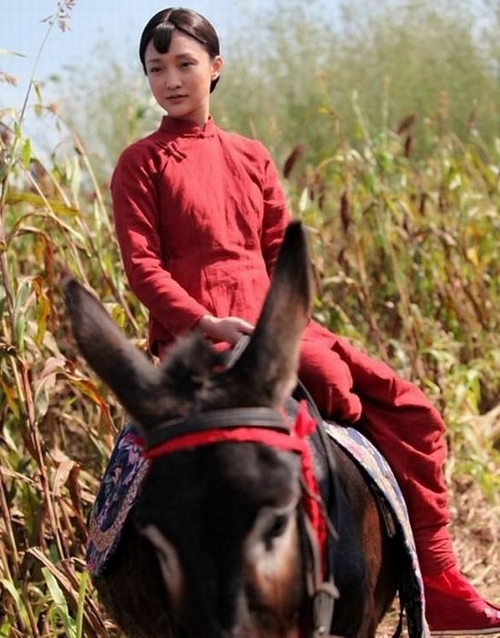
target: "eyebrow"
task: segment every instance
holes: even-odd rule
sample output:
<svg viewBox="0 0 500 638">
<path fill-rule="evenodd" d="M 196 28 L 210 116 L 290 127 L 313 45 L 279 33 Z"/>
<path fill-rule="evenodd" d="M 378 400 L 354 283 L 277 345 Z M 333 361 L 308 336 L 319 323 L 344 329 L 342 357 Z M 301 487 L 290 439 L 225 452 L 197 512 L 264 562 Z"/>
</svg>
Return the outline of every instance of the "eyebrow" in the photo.
<svg viewBox="0 0 500 638">
<path fill-rule="evenodd" d="M 186 52 L 178 54 L 176 54 L 174 59 L 188 58 L 192 58 L 196 57 L 196 54 L 192 52 Z M 157 56 L 156 57 L 148 58 L 145 59 L 146 64 L 149 63 L 161 62 L 163 57 Z"/>
</svg>

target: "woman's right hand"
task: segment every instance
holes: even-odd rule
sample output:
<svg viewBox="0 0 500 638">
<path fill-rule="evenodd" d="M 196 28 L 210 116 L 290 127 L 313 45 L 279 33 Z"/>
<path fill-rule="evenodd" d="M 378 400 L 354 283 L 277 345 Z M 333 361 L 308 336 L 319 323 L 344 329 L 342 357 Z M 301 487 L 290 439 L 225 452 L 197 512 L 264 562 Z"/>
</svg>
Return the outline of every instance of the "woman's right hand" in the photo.
<svg viewBox="0 0 500 638">
<path fill-rule="evenodd" d="M 251 334 L 255 327 L 241 318 L 230 316 L 231 317 L 218 318 L 211 315 L 205 315 L 198 321 L 198 326 L 201 331 L 210 338 L 218 342 L 225 342 L 234 345 L 238 342 L 242 334 Z"/>
</svg>

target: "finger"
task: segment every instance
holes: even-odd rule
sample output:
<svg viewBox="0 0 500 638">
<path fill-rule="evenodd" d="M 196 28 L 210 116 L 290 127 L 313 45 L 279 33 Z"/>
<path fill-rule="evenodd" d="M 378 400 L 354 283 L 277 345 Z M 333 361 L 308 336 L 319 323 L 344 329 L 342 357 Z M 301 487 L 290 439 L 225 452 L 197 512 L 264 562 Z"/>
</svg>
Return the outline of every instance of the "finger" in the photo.
<svg viewBox="0 0 500 638">
<path fill-rule="evenodd" d="M 254 326 L 248 322 L 242 321 L 241 325 L 240 326 L 240 330 L 245 334 L 250 334 L 253 332 L 254 328 Z"/>
</svg>

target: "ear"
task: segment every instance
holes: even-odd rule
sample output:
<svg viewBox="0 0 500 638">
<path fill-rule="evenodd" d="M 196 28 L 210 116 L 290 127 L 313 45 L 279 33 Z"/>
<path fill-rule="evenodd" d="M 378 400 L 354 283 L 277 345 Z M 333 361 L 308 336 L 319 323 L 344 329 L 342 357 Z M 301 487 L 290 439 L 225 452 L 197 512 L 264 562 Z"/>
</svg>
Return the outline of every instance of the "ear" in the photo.
<svg viewBox="0 0 500 638">
<path fill-rule="evenodd" d="M 159 420 L 165 407 L 166 396 L 162 381 L 162 372 L 148 360 L 146 356 L 131 344 L 119 330 L 99 301 L 73 278 L 66 278 L 63 282 L 64 294 L 71 321 L 73 333 L 82 355 L 97 374 L 113 391 L 126 410 L 140 423 Z"/>
<path fill-rule="evenodd" d="M 223 64 L 223 60 L 221 56 L 216 56 L 211 62 L 211 80 L 213 81 L 217 79 L 220 75 L 222 71 Z"/>
<path fill-rule="evenodd" d="M 246 378 L 251 372 L 251 382 L 260 396 L 269 398 L 272 405 L 279 405 L 291 392 L 296 383 L 299 358 L 301 336 L 309 318 L 312 299 L 312 277 L 305 233 L 301 222 L 292 222 L 287 228 L 270 286 L 261 314 L 249 344 L 233 367 L 234 374 Z"/>
</svg>

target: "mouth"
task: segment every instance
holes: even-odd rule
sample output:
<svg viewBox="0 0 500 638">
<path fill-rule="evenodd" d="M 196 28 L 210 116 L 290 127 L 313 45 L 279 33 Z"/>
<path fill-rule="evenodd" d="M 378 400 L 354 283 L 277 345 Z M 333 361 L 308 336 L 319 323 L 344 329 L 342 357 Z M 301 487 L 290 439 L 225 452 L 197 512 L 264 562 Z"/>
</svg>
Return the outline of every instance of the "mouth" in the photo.
<svg viewBox="0 0 500 638">
<path fill-rule="evenodd" d="M 180 102 L 181 101 L 187 97 L 186 95 L 172 95 L 166 97 L 167 102 L 174 103 Z"/>
</svg>

